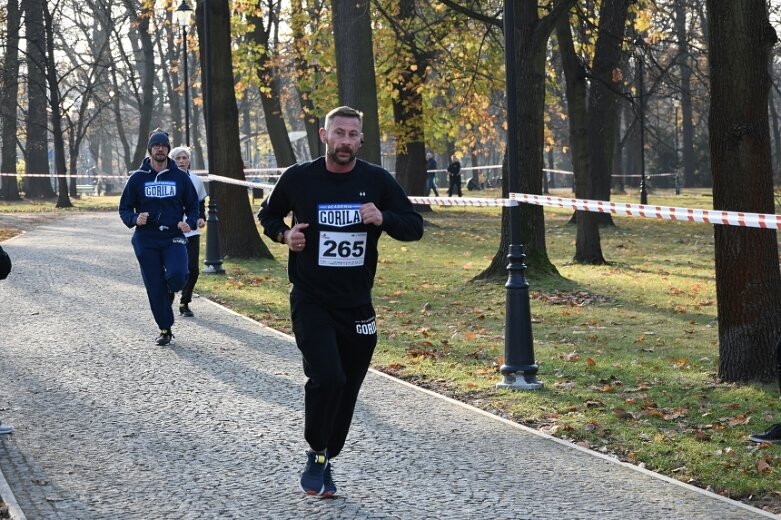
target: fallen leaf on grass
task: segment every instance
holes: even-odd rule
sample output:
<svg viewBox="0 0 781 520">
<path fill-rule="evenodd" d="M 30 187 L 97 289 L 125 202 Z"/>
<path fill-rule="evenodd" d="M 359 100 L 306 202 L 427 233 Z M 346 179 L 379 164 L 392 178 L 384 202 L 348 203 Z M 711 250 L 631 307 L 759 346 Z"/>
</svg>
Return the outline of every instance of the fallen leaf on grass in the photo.
<svg viewBox="0 0 781 520">
<path fill-rule="evenodd" d="M 627 412 L 627 411 L 621 408 L 614 408 L 613 410 L 613 414 L 619 419 L 635 419 L 635 415 L 630 412 Z"/>
<path fill-rule="evenodd" d="M 748 424 L 750 420 L 750 416 L 746 416 L 741 414 L 741 415 L 736 416 L 728 420 L 728 424 L 732 427 L 740 425 L 746 425 Z"/>
<path fill-rule="evenodd" d="M 570 353 L 565 355 L 561 358 L 565 361 L 572 362 L 578 361 L 580 358 L 579 354 L 574 351 Z"/>
<path fill-rule="evenodd" d="M 771 468 L 770 464 L 768 464 L 766 460 L 762 459 L 760 459 L 756 464 L 756 468 L 759 473 L 766 473 L 770 472 L 772 468 Z"/>
</svg>

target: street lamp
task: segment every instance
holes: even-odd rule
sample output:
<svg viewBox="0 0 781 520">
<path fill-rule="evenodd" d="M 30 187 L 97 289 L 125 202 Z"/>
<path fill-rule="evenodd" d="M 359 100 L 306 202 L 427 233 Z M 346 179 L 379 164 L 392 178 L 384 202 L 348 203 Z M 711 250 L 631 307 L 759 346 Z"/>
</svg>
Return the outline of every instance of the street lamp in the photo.
<svg viewBox="0 0 781 520">
<path fill-rule="evenodd" d="M 185 140 L 188 147 L 190 146 L 189 121 L 189 87 L 188 64 L 187 35 L 187 27 L 189 27 L 192 15 L 192 9 L 186 0 L 182 0 L 182 2 L 174 12 L 177 23 L 182 31 L 184 75 L 184 85 L 185 101 L 184 105 L 185 121 Z"/>
<path fill-rule="evenodd" d="M 675 175 L 674 180 L 675 192 L 676 196 L 680 194 L 681 181 L 679 171 L 680 162 L 679 159 L 679 142 L 678 127 L 680 104 L 680 102 L 677 98 L 673 100 L 674 106 L 674 125 L 675 147 Z"/>
<path fill-rule="evenodd" d="M 500 370 L 503 380 L 495 385 L 499 388 L 507 388 L 515 390 L 536 390 L 543 387 L 543 383 L 537 380 L 538 366 L 535 361 L 534 355 L 529 293 L 529 285 L 525 277 L 526 265 L 519 224 L 521 220 L 520 209 L 516 201 L 509 209 L 510 239 L 507 269 L 509 278 L 506 283 L 505 322 L 505 358 Z M 508 127 L 507 136 L 507 152 L 508 186 L 509 192 L 516 193 L 520 191 L 520 174 L 518 170 L 517 149 L 518 136 L 517 123 L 515 48 L 514 0 L 504 0 L 505 61 L 506 73 L 507 116 Z"/>
<path fill-rule="evenodd" d="M 640 162 L 641 170 L 640 193 L 640 204 L 648 204 L 647 195 L 645 169 L 645 147 L 644 126 L 645 112 L 644 108 L 645 102 L 643 74 L 642 38 L 638 36 L 635 43 L 638 45 L 638 51 L 635 57 L 635 61 L 637 72 L 638 90 L 637 94 L 639 114 L 640 134 Z"/>
</svg>

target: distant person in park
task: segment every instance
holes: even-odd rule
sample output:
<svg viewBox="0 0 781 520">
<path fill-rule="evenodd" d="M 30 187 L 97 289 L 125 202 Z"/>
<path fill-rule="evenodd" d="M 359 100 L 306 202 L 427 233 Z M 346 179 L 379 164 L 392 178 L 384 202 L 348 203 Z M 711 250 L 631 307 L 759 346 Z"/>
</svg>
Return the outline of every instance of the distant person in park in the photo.
<svg viewBox="0 0 781 520">
<path fill-rule="evenodd" d="M 274 190 L 262 204 L 258 216 L 266 236 L 288 247 L 288 275 L 292 286 L 290 297 L 292 325 L 297 346 L 302 354 L 304 372 L 308 379 L 305 385 L 305 415 L 304 436 L 309 446 L 305 468 L 300 477 L 300 486 L 306 494 L 329 497 L 337 493 L 332 473 L 332 460 L 338 456 L 346 441 L 359 391 L 368 369 L 377 341 L 376 319 L 371 296 L 378 258 L 378 241 L 383 232 L 400 241 L 418 241 L 423 235 L 422 218 L 413 208 L 402 188 L 386 169 L 356 158 L 363 141 L 361 112 L 343 105 L 328 113 L 319 134 L 326 147 L 325 157 L 289 167 L 280 177 Z M 292 228 L 284 220 L 292 210 Z"/>
<path fill-rule="evenodd" d="M 6 279 L 10 272 L 12 267 L 12 263 L 10 257 L 3 249 L 0 245 L 0 280 Z M 14 432 L 14 428 L 11 426 L 2 424 L 2 421 L 0 419 L 0 435 L 10 434 Z"/>
<path fill-rule="evenodd" d="M 202 179 L 197 175 L 190 172 L 191 155 L 190 148 L 180 146 L 172 149 L 169 156 L 181 170 L 187 173 L 196 190 L 198 201 L 199 214 L 196 227 L 185 234 L 187 241 L 188 268 L 189 274 L 185 285 L 181 292 L 179 312 L 182 317 L 195 317 L 189 306 L 192 300 L 193 291 L 199 276 L 200 230 L 206 226 L 205 201 L 207 194 Z"/>
<path fill-rule="evenodd" d="M 752 434 L 749 438 L 751 441 L 759 443 L 772 443 L 776 444 L 781 443 L 781 423 L 777 423 L 770 426 L 765 432 Z M 779 389 L 781 392 L 781 339 L 780 337 L 776 345 L 776 355 Z"/>
<path fill-rule="evenodd" d="M 130 228 L 135 228 L 131 242 L 140 267 L 152 313 L 160 331 L 156 344 L 162 346 L 168 345 L 173 337 L 172 328 L 174 321 L 172 306 L 176 292 L 184 289 L 188 276 L 187 239 L 184 234 L 197 227 L 198 213 L 198 195 L 187 173 L 178 168 L 176 163 L 167 156 L 171 148 L 168 136 L 164 131 L 157 129 L 150 134 L 147 148 L 149 155 L 128 179 L 120 199 L 119 214 L 124 224 Z"/>
<path fill-rule="evenodd" d="M 433 190 L 435 196 L 439 198 L 439 193 L 436 184 L 436 175 L 437 163 L 432 152 L 428 152 L 426 155 L 427 185 L 427 192 L 426 196 L 429 196 L 432 190 Z"/>
<path fill-rule="evenodd" d="M 456 192 L 459 197 L 462 197 L 462 190 L 461 186 L 462 182 L 461 175 L 461 164 L 456 155 L 455 154 L 451 156 L 451 162 L 447 168 L 449 179 L 448 197 L 452 197 Z"/>
<path fill-rule="evenodd" d="M 480 174 L 475 170 L 472 176 L 467 183 L 467 189 L 470 191 L 477 191 L 482 190 L 484 186 L 482 184 L 480 180 Z"/>
</svg>

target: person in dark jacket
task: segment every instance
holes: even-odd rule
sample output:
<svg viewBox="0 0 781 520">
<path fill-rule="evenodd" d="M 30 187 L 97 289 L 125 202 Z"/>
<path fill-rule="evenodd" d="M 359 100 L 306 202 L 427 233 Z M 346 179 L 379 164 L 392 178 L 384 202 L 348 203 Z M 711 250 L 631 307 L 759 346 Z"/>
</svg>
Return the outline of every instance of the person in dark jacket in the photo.
<svg viewBox="0 0 781 520">
<path fill-rule="evenodd" d="M 12 263 L 9 255 L 3 249 L 0 245 L 0 280 L 4 280 L 8 276 L 10 272 L 12 267 Z M 0 419 L 0 435 L 10 434 L 14 432 L 14 428 L 10 425 L 6 424 L 2 424 L 2 422 Z"/>
<path fill-rule="evenodd" d="M 428 152 L 426 156 L 427 160 L 426 164 L 427 176 L 427 192 L 426 196 L 429 196 L 432 190 L 433 190 L 435 197 L 439 197 L 439 193 L 436 184 L 436 177 L 437 163 L 432 152 Z"/>
<path fill-rule="evenodd" d="M 383 232 L 400 241 L 417 241 L 423 236 L 423 222 L 401 187 L 387 170 L 356 158 L 362 142 L 362 114 L 349 107 L 338 107 L 325 117 L 325 127 L 320 129 L 320 138 L 326 145 L 326 155 L 312 161 L 292 166 L 282 174 L 270 196 L 262 203 L 258 216 L 266 236 L 288 247 L 288 274 L 292 287 L 290 295 L 292 325 L 297 346 L 302 354 L 305 376 L 305 439 L 309 445 L 306 466 L 300 477 L 300 486 L 308 495 L 333 496 L 336 492 L 331 461 L 339 455 L 345 443 L 357 398 L 377 342 L 376 318 L 371 295 L 378 259 L 377 243 Z M 284 220 L 292 210 L 292 222 L 289 226 Z"/>
<path fill-rule="evenodd" d="M 168 155 L 171 148 L 167 133 L 157 128 L 150 136 L 147 148 L 149 155 L 127 181 L 120 199 L 119 214 L 122 221 L 129 228 L 136 228 L 131 241 L 141 269 L 142 276 L 153 315 L 160 331 L 156 344 L 162 346 L 170 344 L 173 334 L 171 328 L 174 322 L 172 307 L 175 293 L 183 289 L 188 277 L 187 239 L 184 234 L 196 228 L 199 214 L 198 197 L 188 174 L 179 169 Z"/>
<path fill-rule="evenodd" d="M 451 197 L 455 193 L 460 197 L 462 197 L 462 190 L 461 186 L 462 182 L 461 173 L 461 164 L 456 155 L 451 155 L 451 162 L 447 168 L 449 179 L 449 183 L 448 196 Z"/>
</svg>

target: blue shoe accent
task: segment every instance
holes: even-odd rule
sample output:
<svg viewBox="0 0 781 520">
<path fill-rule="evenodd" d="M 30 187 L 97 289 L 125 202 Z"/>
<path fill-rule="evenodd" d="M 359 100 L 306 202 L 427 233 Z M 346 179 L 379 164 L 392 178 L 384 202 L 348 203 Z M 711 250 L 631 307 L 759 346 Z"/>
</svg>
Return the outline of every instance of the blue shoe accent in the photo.
<svg viewBox="0 0 781 520">
<path fill-rule="evenodd" d="M 333 480 L 332 475 L 332 464 L 329 459 L 324 472 L 324 481 L 323 490 L 321 496 L 325 498 L 330 498 L 334 496 L 337 492 L 337 488 Z"/>
</svg>

